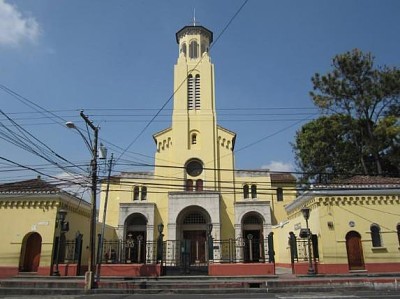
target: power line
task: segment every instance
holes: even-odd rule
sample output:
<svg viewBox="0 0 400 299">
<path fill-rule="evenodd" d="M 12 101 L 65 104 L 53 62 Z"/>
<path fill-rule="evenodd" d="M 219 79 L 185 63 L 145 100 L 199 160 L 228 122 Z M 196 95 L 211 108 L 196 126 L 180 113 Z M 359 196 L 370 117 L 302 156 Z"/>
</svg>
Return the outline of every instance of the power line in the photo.
<svg viewBox="0 0 400 299">
<path fill-rule="evenodd" d="M 182 87 L 185 82 L 187 82 L 187 76 L 179 85 L 177 88 L 157 112 L 134 139 L 126 148 L 120 155 L 116 160 L 116 163 L 125 153 L 125 151 L 129 149 L 138 139 L 163 110 L 171 100 L 179 89 Z M 210 51 L 212 49 L 233 21 L 244 7 L 247 4 L 248 0 L 245 0 L 243 3 L 226 25 L 210 47 Z M 195 69 L 202 62 L 203 56 L 202 56 L 200 60 L 199 60 L 194 68 Z"/>
</svg>

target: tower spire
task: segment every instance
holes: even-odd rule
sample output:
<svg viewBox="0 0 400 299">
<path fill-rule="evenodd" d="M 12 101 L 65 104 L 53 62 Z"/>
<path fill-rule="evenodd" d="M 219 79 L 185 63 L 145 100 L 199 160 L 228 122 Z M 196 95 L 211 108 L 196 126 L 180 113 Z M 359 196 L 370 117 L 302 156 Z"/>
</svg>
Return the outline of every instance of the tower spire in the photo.
<svg viewBox="0 0 400 299">
<path fill-rule="evenodd" d="M 196 26 L 196 12 L 194 7 L 193 14 L 193 26 Z"/>
</svg>

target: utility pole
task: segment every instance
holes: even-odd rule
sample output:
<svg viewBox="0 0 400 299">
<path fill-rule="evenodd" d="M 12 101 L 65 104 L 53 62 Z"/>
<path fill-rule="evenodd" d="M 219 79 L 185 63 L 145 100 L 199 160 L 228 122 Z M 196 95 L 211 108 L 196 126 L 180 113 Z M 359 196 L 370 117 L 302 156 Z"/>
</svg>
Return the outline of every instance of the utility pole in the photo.
<svg viewBox="0 0 400 299">
<path fill-rule="evenodd" d="M 98 141 L 98 127 L 94 126 L 87 116 L 81 110 L 80 115 L 84 120 L 89 127 L 94 131 L 94 139 L 92 148 L 91 171 L 91 205 L 90 228 L 89 256 L 88 265 L 88 270 L 85 274 L 85 289 L 88 290 L 92 289 L 97 288 L 97 284 L 94 278 L 95 255 L 96 229 L 97 207 L 96 209 L 97 193 L 97 159 L 98 151 L 97 147 Z"/>
<path fill-rule="evenodd" d="M 67 122 L 66 126 L 71 129 L 75 129 L 83 139 L 86 145 L 90 151 L 92 156 L 91 163 L 91 211 L 90 220 L 89 243 L 89 248 L 88 270 L 85 274 L 85 289 L 90 290 L 98 287 L 94 278 L 95 254 L 96 231 L 97 215 L 96 200 L 97 202 L 97 168 L 98 146 L 98 134 L 99 128 L 93 125 L 93 124 L 85 114 L 81 110 L 80 115 L 88 126 L 93 130 L 94 136 L 93 145 L 90 139 L 89 142 L 81 130 L 72 122 Z"/>
<path fill-rule="evenodd" d="M 96 281 L 99 282 L 101 274 L 100 275 L 102 259 L 102 255 L 104 244 L 105 223 L 106 219 L 106 214 L 108 202 L 109 189 L 111 173 L 113 161 L 113 154 L 112 152 L 111 157 L 109 162 L 109 166 L 107 180 L 107 184 L 104 203 L 103 213 L 102 228 L 100 237 L 100 241 L 97 260 L 96 269 Z"/>
</svg>

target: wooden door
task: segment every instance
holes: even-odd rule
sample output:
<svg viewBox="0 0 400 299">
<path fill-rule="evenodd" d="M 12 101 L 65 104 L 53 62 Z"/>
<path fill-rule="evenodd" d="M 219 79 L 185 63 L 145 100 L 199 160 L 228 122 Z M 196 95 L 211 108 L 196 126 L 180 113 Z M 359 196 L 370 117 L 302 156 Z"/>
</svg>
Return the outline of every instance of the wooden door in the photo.
<svg viewBox="0 0 400 299">
<path fill-rule="evenodd" d="M 194 264 L 205 263 L 206 261 L 205 253 L 206 239 L 206 232 L 204 231 L 184 231 L 183 234 L 183 238 L 186 240 L 190 240 L 190 264 Z"/>
<path fill-rule="evenodd" d="M 40 263 L 40 259 L 42 240 L 41 236 L 37 233 L 33 233 L 27 238 L 25 246 L 25 252 L 22 271 L 27 272 L 37 272 Z"/>
<path fill-rule="evenodd" d="M 348 258 L 349 270 L 364 270 L 365 268 L 361 239 L 361 237 L 359 233 L 354 231 L 350 231 L 346 236 L 346 244 L 347 254 Z"/>
</svg>

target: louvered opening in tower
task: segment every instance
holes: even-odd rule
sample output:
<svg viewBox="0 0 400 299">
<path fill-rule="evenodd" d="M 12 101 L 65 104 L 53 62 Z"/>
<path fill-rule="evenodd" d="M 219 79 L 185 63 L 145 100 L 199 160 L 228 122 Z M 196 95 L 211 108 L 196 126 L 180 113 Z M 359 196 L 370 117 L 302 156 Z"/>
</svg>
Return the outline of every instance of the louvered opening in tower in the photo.
<svg viewBox="0 0 400 299">
<path fill-rule="evenodd" d="M 192 75 L 189 75 L 188 78 L 187 83 L 188 81 L 188 110 L 193 110 L 194 108 L 194 99 L 195 97 L 194 92 L 195 94 L 194 85 L 194 80 Z"/>
<path fill-rule="evenodd" d="M 195 108 L 196 110 L 200 110 L 200 75 L 196 75 L 195 78 Z"/>
</svg>

